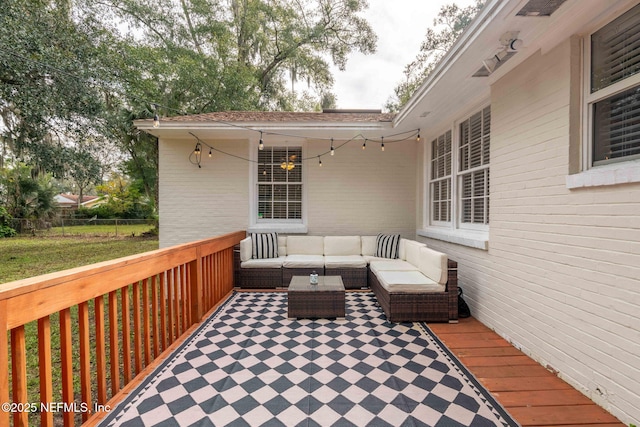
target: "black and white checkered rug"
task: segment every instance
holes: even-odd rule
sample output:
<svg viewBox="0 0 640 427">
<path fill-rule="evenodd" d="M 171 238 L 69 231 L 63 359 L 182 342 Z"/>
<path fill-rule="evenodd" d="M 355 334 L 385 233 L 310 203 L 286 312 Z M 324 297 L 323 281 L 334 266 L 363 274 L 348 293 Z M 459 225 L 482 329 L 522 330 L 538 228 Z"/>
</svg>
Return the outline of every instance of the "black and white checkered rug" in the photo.
<svg viewBox="0 0 640 427">
<path fill-rule="evenodd" d="M 101 426 L 402 426 L 518 426 L 509 416 L 423 324 L 390 324 L 371 293 L 346 293 L 346 319 L 287 320 L 287 293 L 236 293 L 218 310 L 161 366 L 102 421 Z"/>
</svg>

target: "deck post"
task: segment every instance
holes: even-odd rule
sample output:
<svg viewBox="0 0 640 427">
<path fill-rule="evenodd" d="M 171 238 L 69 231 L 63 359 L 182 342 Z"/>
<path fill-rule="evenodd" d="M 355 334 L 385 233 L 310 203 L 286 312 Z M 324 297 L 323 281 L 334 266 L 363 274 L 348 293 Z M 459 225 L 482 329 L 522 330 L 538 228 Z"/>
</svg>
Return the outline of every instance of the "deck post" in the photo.
<svg viewBox="0 0 640 427">
<path fill-rule="evenodd" d="M 202 299 L 203 295 L 203 262 L 201 250 L 199 246 L 196 250 L 196 259 L 189 263 L 190 270 L 189 273 L 189 281 L 191 301 L 191 324 L 199 323 L 203 315 L 203 303 Z"/>
<path fill-rule="evenodd" d="M 8 366 L 9 361 L 8 354 L 8 342 L 7 319 L 7 300 L 0 300 L 0 404 L 10 403 L 9 396 L 9 389 Z M 0 425 L 4 425 L 8 426 L 10 423 L 10 412 L 0 410 Z"/>
</svg>

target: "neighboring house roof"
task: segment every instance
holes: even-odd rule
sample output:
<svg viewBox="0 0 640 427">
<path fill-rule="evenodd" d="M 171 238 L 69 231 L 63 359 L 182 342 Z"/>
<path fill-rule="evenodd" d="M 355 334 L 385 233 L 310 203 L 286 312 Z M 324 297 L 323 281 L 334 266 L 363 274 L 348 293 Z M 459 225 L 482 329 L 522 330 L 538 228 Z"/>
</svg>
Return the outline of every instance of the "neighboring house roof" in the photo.
<svg viewBox="0 0 640 427">
<path fill-rule="evenodd" d="M 54 197 L 57 203 L 62 207 L 76 207 L 78 203 L 79 195 L 61 193 Z M 101 196 L 85 195 L 82 199 L 81 205 L 89 207 L 94 205 L 103 199 Z"/>
</svg>

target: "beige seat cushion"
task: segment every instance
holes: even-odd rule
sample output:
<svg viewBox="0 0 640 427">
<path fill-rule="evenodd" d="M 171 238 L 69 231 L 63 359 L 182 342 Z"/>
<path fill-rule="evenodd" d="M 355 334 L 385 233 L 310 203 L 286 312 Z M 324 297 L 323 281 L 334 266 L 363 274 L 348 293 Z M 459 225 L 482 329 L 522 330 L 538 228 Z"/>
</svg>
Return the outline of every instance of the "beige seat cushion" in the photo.
<svg viewBox="0 0 640 427">
<path fill-rule="evenodd" d="M 324 256 L 320 255 L 286 255 L 283 265 L 284 268 L 312 268 L 323 269 L 325 264 L 324 260 Z"/>
<path fill-rule="evenodd" d="M 241 262 L 241 268 L 281 268 L 286 258 L 281 256 L 277 258 L 255 259 L 251 259 Z"/>
<path fill-rule="evenodd" d="M 393 260 L 386 259 L 382 260 L 378 260 L 370 262 L 370 268 L 372 272 L 376 273 L 380 271 L 419 271 L 418 267 L 406 261 L 400 260 Z"/>
<path fill-rule="evenodd" d="M 366 256 L 374 257 L 376 250 L 376 242 L 377 236 L 361 236 L 361 255 Z"/>
<path fill-rule="evenodd" d="M 390 292 L 445 292 L 445 286 L 438 284 L 424 275 L 419 271 L 382 271 L 376 274 L 376 275 L 382 286 Z"/>
<path fill-rule="evenodd" d="M 336 268 L 366 268 L 367 264 L 366 260 L 362 256 L 358 255 L 347 255 L 343 256 L 325 256 L 325 268 L 329 269 Z"/>
</svg>

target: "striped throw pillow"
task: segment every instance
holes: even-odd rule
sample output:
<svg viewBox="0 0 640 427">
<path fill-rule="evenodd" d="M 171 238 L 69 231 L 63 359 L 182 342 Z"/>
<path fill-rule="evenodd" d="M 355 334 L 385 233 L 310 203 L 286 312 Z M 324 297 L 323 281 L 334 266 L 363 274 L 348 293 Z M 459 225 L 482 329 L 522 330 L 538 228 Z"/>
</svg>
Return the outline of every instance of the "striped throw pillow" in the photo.
<svg viewBox="0 0 640 427">
<path fill-rule="evenodd" d="M 384 258 L 397 259 L 399 255 L 399 249 L 400 235 L 398 234 L 393 235 L 387 234 L 378 234 L 376 241 L 376 249 L 375 256 Z"/>
<path fill-rule="evenodd" d="M 278 258 L 278 234 L 274 232 L 272 233 L 257 233 L 251 234 L 252 248 L 252 259 Z"/>
</svg>

